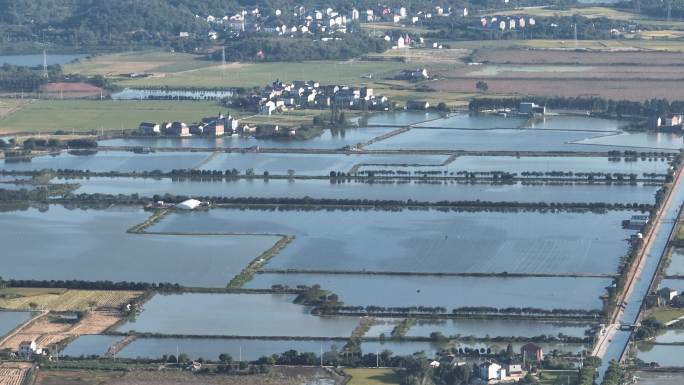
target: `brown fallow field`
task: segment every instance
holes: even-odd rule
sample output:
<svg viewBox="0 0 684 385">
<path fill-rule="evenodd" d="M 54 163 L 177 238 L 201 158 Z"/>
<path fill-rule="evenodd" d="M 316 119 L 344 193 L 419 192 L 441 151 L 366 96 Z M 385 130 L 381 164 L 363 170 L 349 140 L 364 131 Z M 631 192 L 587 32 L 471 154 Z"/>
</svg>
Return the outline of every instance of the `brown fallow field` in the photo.
<svg viewBox="0 0 684 385">
<path fill-rule="evenodd" d="M 579 96 L 600 96 L 605 98 L 641 101 L 653 98 L 665 98 L 671 100 L 684 100 L 684 89 L 672 85 L 684 81 L 684 74 L 680 69 L 684 62 L 684 53 L 652 52 L 608 52 L 508 49 L 486 49 L 475 52 L 474 60 L 484 64 L 464 66 L 441 72 L 439 80 L 429 83 L 432 89 L 443 92 L 473 92 L 477 81 L 482 80 L 488 83 L 488 92 L 483 95 L 502 96 L 522 96 L 526 95 L 574 97 Z"/>
<path fill-rule="evenodd" d="M 220 375 L 195 375 L 187 372 L 169 371 L 134 371 L 128 372 L 106 371 L 58 371 L 42 370 L 38 372 L 35 385 L 83 385 L 88 384 L 111 385 L 241 385 L 259 384 L 264 385 L 297 385 L 305 383 L 324 383 L 334 385 L 341 384 L 343 377 L 332 374 L 326 370 L 318 368 L 290 367 L 274 367 L 269 374 L 240 376 L 230 375 L 226 376 Z"/>
<path fill-rule="evenodd" d="M 625 52 L 623 51 L 615 52 L 601 51 L 528 49 L 522 48 L 518 49 L 485 49 L 476 51 L 472 60 L 479 62 L 505 64 L 540 64 L 593 65 L 610 65 L 623 64 L 649 66 L 672 66 L 684 64 L 684 52 L 640 51 Z"/>
</svg>

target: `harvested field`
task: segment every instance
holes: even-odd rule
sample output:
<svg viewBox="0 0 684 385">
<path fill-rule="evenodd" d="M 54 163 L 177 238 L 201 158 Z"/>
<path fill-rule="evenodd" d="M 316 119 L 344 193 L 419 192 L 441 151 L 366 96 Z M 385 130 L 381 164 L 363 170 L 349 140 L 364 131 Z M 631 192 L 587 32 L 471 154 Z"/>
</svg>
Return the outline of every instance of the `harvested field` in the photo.
<svg viewBox="0 0 684 385">
<path fill-rule="evenodd" d="M 604 65 L 612 66 L 617 65 L 669 66 L 684 65 L 684 52 L 660 52 L 644 51 L 622 52 L 578 51 L 531 49 L 484 49 L 476 52 L 474 56 L 474 61 L 481 62 L 503 64 L 555 64 L 578 65 L 589 65 L 593 66 Z"/>
<path fill-rule="evenodd" d="M 103 89 L 87 83 L 76 83 L 57 82 L 45 84 L 39 88 L 44 97 L 53 98 L 59 98 L 63 97 L 72 98 L 77 98 L 93 96 L 100 96 Z"/>
<path fill-rule="evenodd" d="M 88 312 L 80 321 L 74 324 L 59 322 L 52 322 L 49 315 L 42 317 L 27 325 L 10 336 L 0 345 L 0 349 L 10 349 L 17 350 L 21 341 L 35 340 L 39 347 L 50 347 L 65 340 L 74 338 L 84 334 L 100 334 L 120 320 L 121 315 L 117 312 L 96 310 Z"/>
<path fill-rule="evenodd" d="M 35 309 L 43 309 L 55 311 L 78 311 L 88 309 L 92 307 L 96 308 L 103 307 L 113 307 L 117 308 L 126 303 L 143 294 L 142 292 L 132 291 L 102 291 L 80 290 L 48 289 L 40 289 L 28 290 L 20 288 L 16 289 L 13 288 L 0 290 L 0 295 L 4 295 L 6 298 L 0 298 L 0 308 L 15 310 L 32 310 L 32 304 L 35 304 Z"/>
<path fill-rule="evenodd" d="M 113 385 L 240 385 L 256 384 L 265 385 L 299 385 L 303 383 L 315 383 L 317 379 L 322 383 L 331 384 L 342 384 L 342 377 L 331 374 L 326 370 L 318 368 L 292 367 L 273 367 L 270 373 L 262 375 L 236 376 L 228 376 L 214 375 L 210 376 L 198 375 L 186 372 L 170 371 L 136 371 L 128 372 L 104 371 L 71 371 L 43 370 L 38 373 L 35 385 L 81 385 L 90 384 Z"/>
<path fill-rule="evenodd" d="M 490 94 L 507 95 L 530 95 L 574 97 L 579 96 L 600 96 L 606 98 L 621 100 L 622 99 L 638 101 L 654 98 L 674 100 L 684 99 L 684 90 L 671 86 L 672 80 L 666 80 L 659 81 L 653 80 L 640 81 L 610 80 L 577 80 L 569 81 L 561 78 L 549 79 L 495 79 L 486 79 Z M 476 78 L 471 79 L 454 79 L 446 80 L 432 84 L 433 88 L 439 91 L 450 92 L 472 92 L 475 88 Z"/>
<path fill-rule="evenodd" d="M 14 362 L 7 362 L 0 364 L 0 385 L 22 385 L 27 373 L 32 366 L 32 363 Z"/>
</svg>

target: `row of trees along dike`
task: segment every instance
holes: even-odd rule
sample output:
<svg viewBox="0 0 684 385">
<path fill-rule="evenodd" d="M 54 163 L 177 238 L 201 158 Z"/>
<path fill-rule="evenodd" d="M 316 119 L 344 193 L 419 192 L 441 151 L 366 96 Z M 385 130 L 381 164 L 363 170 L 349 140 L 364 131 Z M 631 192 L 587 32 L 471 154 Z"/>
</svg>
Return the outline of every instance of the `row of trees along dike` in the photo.
<svg viewBox="0 0 684 385">
<path fill-rule="evenodd" d="M 259 205 L 254 210 L 279 210 L 312 211 L 319 210 L 318 206 L 335 206 L 341 210 L 367 210 L 371 208 L 385 208 L 389 210 L 401 210 L 409 206 L 413 209 L 456 210 L 466 210 L 479 211 L 483 209 L 499 211 L 503 210 L 514 212 L 521 210 L 587 210 L 601 212 L 608 210 L 633 210 L 645 212 L 650 212 L 654 206 L 644 203 L 566 202 L 521 202 L 513 201 L 509 202 L 489 201 L 441 201 L 431 202 L 408 200 L 337 199 L 308 198 L 310 197 L 296 198 L 233 197 L 207 196 L 194 196 L 198 199 L 220 205 Z M 138 194 L 126 195 L 96 194 L 73 194 L 77 202 L 79 197 L 84 201 L 102 199 L 112 202 L 120 198 L 126 202 L 133 201 Z M 148 203 L 160 201 L 172 203 L 180 203 L 190 198 L 190 196 L 166 194 L 162 195 L 156 194 L 149 198 L 139 198 L 139 203 Z M 264 205 L 271 205 L 277 207 L 264 207 Z"/>
<path fill-rule="evenodd" d="M 442 170 L 420 171 L 406 171 L 390 169 L 379 169 L 377 170 L 364 170 L 353 173 L 330 171 L 329 179 L 345 178 L 351 180 L 362 178 L 386 177 L 403 179 L 424 178 L 433 177 L 437 178 L 480 179 L 499 181 L 504 181 L 523 178 L 545 178 L 560 179 L 565 178 L 584 179 L 588 181 L 623 182 L 629 182 L 636 181 L 640 174 L 631 173 L 580 172 L 566 171 L 523 171 L 519 172 L 495 171 L 452 171 Z M 223 171 L 217 170 L 195 170 L 187 169 L 164 172 L 160 170 L 140 171 L 94 171 L 87 169 L 63 169 L 47 169 L 28 171 L 16 171 L 6 170 L 1 173 L 9 175 L 13 174 L 22 175 L 51 172 L 59 176 L 72 177 L 104 176 L 111 177 L 134 177 L 139 176 L 147 178 L 170 178 L 175 181 L 190 179 L 206 180 L 235 179 L 240 177 L 273 178 L 285 177 L 282 175 L 273 175 L 266 171 L 261 175 L 257 174 L 250 168 L 242 172 L 236 169 Z M 662 178 L 672 180 L 672 175 L 668 173 L 649 173 L 645 172 L 640 175 L 644 178 Z M 17 158 L 6 160 L 12 162 L 30 161 L 30 158 Z M 312 179 L 319 179 L 325 176 L 305 176 L 297 178 Z M 292 178 L 296 175 L 294 169 L 287 172 L 287 178 Z"/>
<path fill-rule="evenodd" d="M 381 209 L 392 211 L 411 210 L 462 211 L 473 212 L 485 211 L 500 212 L 513 212 L 528 211 L 551 212 L 563 211 L 568 212 L 583 212 L 588 211 L 601 213 L 611 210 L 630 210 L 650 212 L 654 206 L 645 203 L 565 202 L 556 203 L 542 202 L 534 202 L 444 201 L 430 202 L 407 200 L 395 200 L 389 201 L 360 199 L 356 200 L 334 199 L 290 198 L 194 196 L 193 198 L 216 205 L 246 207 L 255 210 L 317 211 L 324 207 L 329 207 L 344 211 L 370 210 Z M 33 189 L 10 190 L 0 188 L 0 202 L 33 202 L 60 203 L 68 207 L 74 204 L 75 208 L 90 207 L 94 208 L 112 204 L 130 204 L 149 205 L 161 201 L 171 204 L 179 203 L 191 198 L 191 196 L 166 194 L 162 195 L 156 194 L 151 197 L 142 197 L 136 193 L 128 195 L 122 194 L 74 194 L 69 192 L 56 199 L 50 191 L 51 187 L 61 191 L 62 186 L 75 186 L 55 184 Z"/>
<path fill-rule="evenodd" d="M 183 290 L 183 286 L 172 283 L 157 283 L 135 282 L 122 281 L 118 282 L 108 281 L 63 280 L 28 280 L 6 279 L 0 278 L 0 288 L 17 287 L 55 288 L 77 289 L 90 290 L 115 290 L 138 291 L 163 291 L 177 292 Z"/>
<path fill-rule="evenodd" d="M 483 306 L 465 306 L 452 309 L 451 314 L 469 316 L 486 315 L 508 315 L 531 316 L 548 316 L 571 317 L 600 318 L 604 316 L 603 311 L 595 309 L 591 310 L 579 309 L 544 309 L 532 307 L 515 307 L 499 308 Z M 389 307 L 371 305 L 367 306 L 339 306 L 323 308 L 314 308 L 312 312 L 316 314 L 326 315 L 347 314 L 370 315 L 397 314 L 406 315 L 445 315 L 449 314 L 445 307 L 437 306 L 433 307 L 423 306 Z"/>
<path fill-rule="evenodd" d="M 512 98 L 479 98 L 471 100 L 469 104 L 470 111 L 477 111 L 506 108 L 517 109 L 521 102 L 534 102 L 553 109 L 576 109 L 587 110 L 599 114 L 621 117 L 628 116 L 648 118 L 654 118 L 684 111 L 684 101 L 674 101 L 670 102 L 666 99 L 652 99 L 641 102 L 635 101 L 606 99 L 598 97 L 565 97 L 556 96 L 552 97 Z"/>
</svg>

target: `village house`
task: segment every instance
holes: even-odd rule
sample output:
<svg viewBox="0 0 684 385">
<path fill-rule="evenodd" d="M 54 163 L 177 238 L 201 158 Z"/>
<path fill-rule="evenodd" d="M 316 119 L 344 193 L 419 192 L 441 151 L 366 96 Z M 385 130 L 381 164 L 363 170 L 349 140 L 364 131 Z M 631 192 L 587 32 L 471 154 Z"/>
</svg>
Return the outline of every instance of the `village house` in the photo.
<svg viewBox="0 0 684 385">
<path fill-rule="evenodd" d="M 429 102 L 425 101 L 412 100 L 408 100 L 406 103 L 406 109 L 409 110 L 425 110 L 429 109 L 430 105 Z"/>
<path fill-rule="evenodd" d="M 38 347 L 34 340 L 28 340 L 20 342 L 18 353 L 21 357 L 29 358 L 35 354 L 42 354 L 42 349 Z"/>
<path fill-rule="evenodd" d="M 524 345 L 520 349 L 520 353 L 523 358 L 525 362 L 531 361 L 535 361 L 539 362 L 543 360 L 544 356 L 542 347 L 534 343 L 531 342 Z"/>
<path fill-rule="evenodd" d="M 485 361 L 478 366 L 479 378 L 485 381 L 496 380 L 504 380 L 506 377 L 506 370 L 500 365 L 496 363 L 489 361 Z"/>
<path fill-rule="evenodd" d="M 138 131 L 141 135 L 155 135 L 160 133 L 161 132 L 160 125 L 156 123 L 143 122 L 139 124 Z"/>
<path fill-rule="evenodd" d="M 521 102 L 519 105 L 519 109 L 518 109 L 521 114 L 536 115 L 543 115 L 547 112 L 545 106 L 541 106 L 536 104 L 537 103 L 529 102 Z"/>
<path fill-rule="evenodd" d="M 178 136 L 183 137 L 190 136 L 190 130 L 186 123 L 180 122 L 172 122 L 167 128 L 165 134 L 173 136 Z"/>
<path fill-rule="evenodd" d="M 664 117 L 656 117 L 656 128 L 663 130 L 677 130 L 679 131 L 684 129 L 684 115 L 680 114 L 671 114 Z"/>
<path fill-rule="evenodd" d="M 396 78 L 401 80 L 416 81 L 420 81 L 429 79 L 429 75 L 427 69 L 423 68 L 424 69 L 407 70 L 403 70 Z"/>
</svg>

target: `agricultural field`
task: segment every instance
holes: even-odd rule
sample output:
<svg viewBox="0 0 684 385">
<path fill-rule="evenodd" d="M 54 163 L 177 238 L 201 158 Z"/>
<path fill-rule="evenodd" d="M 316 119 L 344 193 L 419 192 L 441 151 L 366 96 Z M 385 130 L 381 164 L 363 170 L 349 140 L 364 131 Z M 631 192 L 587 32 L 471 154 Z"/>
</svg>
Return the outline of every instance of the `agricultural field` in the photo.
<svg viewBox="0 0 684 385">
<path fill-rule="evenodd" d="M 228 376 L 214 375 L 208 376 L 196 375 L 186 372 L 170 371 L 105 371 L 91 370 L 87 371 L 79 370 L 59 370 L 49 369 L 39 371 L 34 385 L 85 385 L 89 384 L 110 385 L 193 385 L 197 384 L 206 385 L 300 385 L 304 383 L 323 383 L 331 385 L 337 385 L 342 383 L 342 377 L 332 374 L 328 371 L 317 368 L 283 367 L 274 367 L 268 374 L 258 375 L 238 376 L 232 375 Z"/>
<path fill-rule="evenodd" d="M 0 99 L 0 119 L 1 119 L 17 111 L 30 101 L 27 100 L 15 99 Z"/>
<path fill-rule="evenodd" d="M 596 7 L 583 7 L 563 9 L 562 10 L 542 7 L 525 7 L 508 11 L 501 11 L 496 13 L 505 16 L 510 15 L 521 15 L 541 17 L 556 17 L 580 15 L 589 18 L 608 18 L 618 20 L 631 20 L 639 18 L 639 16 L 633 13 L 606 7 L 594 6 Z"/>
<path fill-rule="evenodd" d="M 47 133 L 59 130 L 82 132 L 99 131 L 103 129 L 107 131 L 126 129 L 136 129 L 141 121 L 171 121 L 178 120 L 192 122 L 200 119 L 205 116 L 215 115 L 220 111 L 228 110 L 217 102 L 197 102 L 181 103 L 170 101 L 152 101 L 74 100 L 37 100 L 0 119 L 0 134 L 5 133 L 27 132 L 36 133 Z"/>
<path fill-rule="evenodd" d="M 540 378 L 539 385 L 574 385 L 578 384 L 576 372 L 544 371 Z"/>
<path fill-rule="evenodd" d="M 21 327 L 0 341 L 0 349 L 11 349 L 15 352 L 22 341 L 35 341 L 38 346 L 43 347 L 51 347 L 64 341 L 73 339 L 81 335 L 99 334 L 104 332 L 122 319 L 120 311 L 104 310 L 93 310 L 85 313 L 81 319 L 75 322 L 64 322 L 60 320 L 52 314 L 46 313 L 34 319 L 29 323 Z"/>
<path fill-rule="evenodd" d="M 345 373 L 351 376 L 351 381 L 347 384 L 352 385 L 398 385 L 400 381 L 400 377 L 391 369 L 345 369 Z"/>
<path fill-rule="evenodd" d="M 216 62 L 205 60 L 198 56 L 190 54 L 159 51 L 147 51 L 145 52 L 129 52 L 99 55 L 79 59 L 64 66 L 64 73 L 75 73 L 87 75 L 102 75 L 110 77 L 120 77 L 120 75 L 135 73 L 153 73 L 158 76 L 162 76 L 167 73 L 192 70 L 210 66 L 216 65 Z"/>
<path fill-rule="evenodd" d="M 0 363 L 0 385 L 23 385 L 27 374 L 29 369 L 34 365 L 30 363 L 10 362 L 6 362 L 4 363 Z"/>
<path fill-rule="evenodd" d="M 80 311 L 100 307 L 118 307 L 129 302 L 135 298 L 141 296 L 143 292 L 127 291 L 103 291 L 81 290 L 50 289 L 10 288 L 8 289 L 0 289 L 0 308 L 15 310 L 31 310 L 36 309 L 41 310 L 64 311 Z"/>
<path fill-rule="evenodd" d="M 413 68 L 412 64 L 407 63 L 354 60 L 344 61 L 309 61 L 298 63 L 275 62 L 271 63 L 233 63 L 191 70 L 168 73 L 163 76 L 125 80 L 119 82 L 120 86 L 131 87 L 160 87 L 164 86 L 173 87 L 245 87 L 264 86 L 278 79 L 282 81 L 303 80 L 316 80 L 323 84 L 340 84 L 357 85 L 368 82 L 363 76 L 371 76 L 375 78 L 381 78 L 404 69 Z"/>
</svg>

